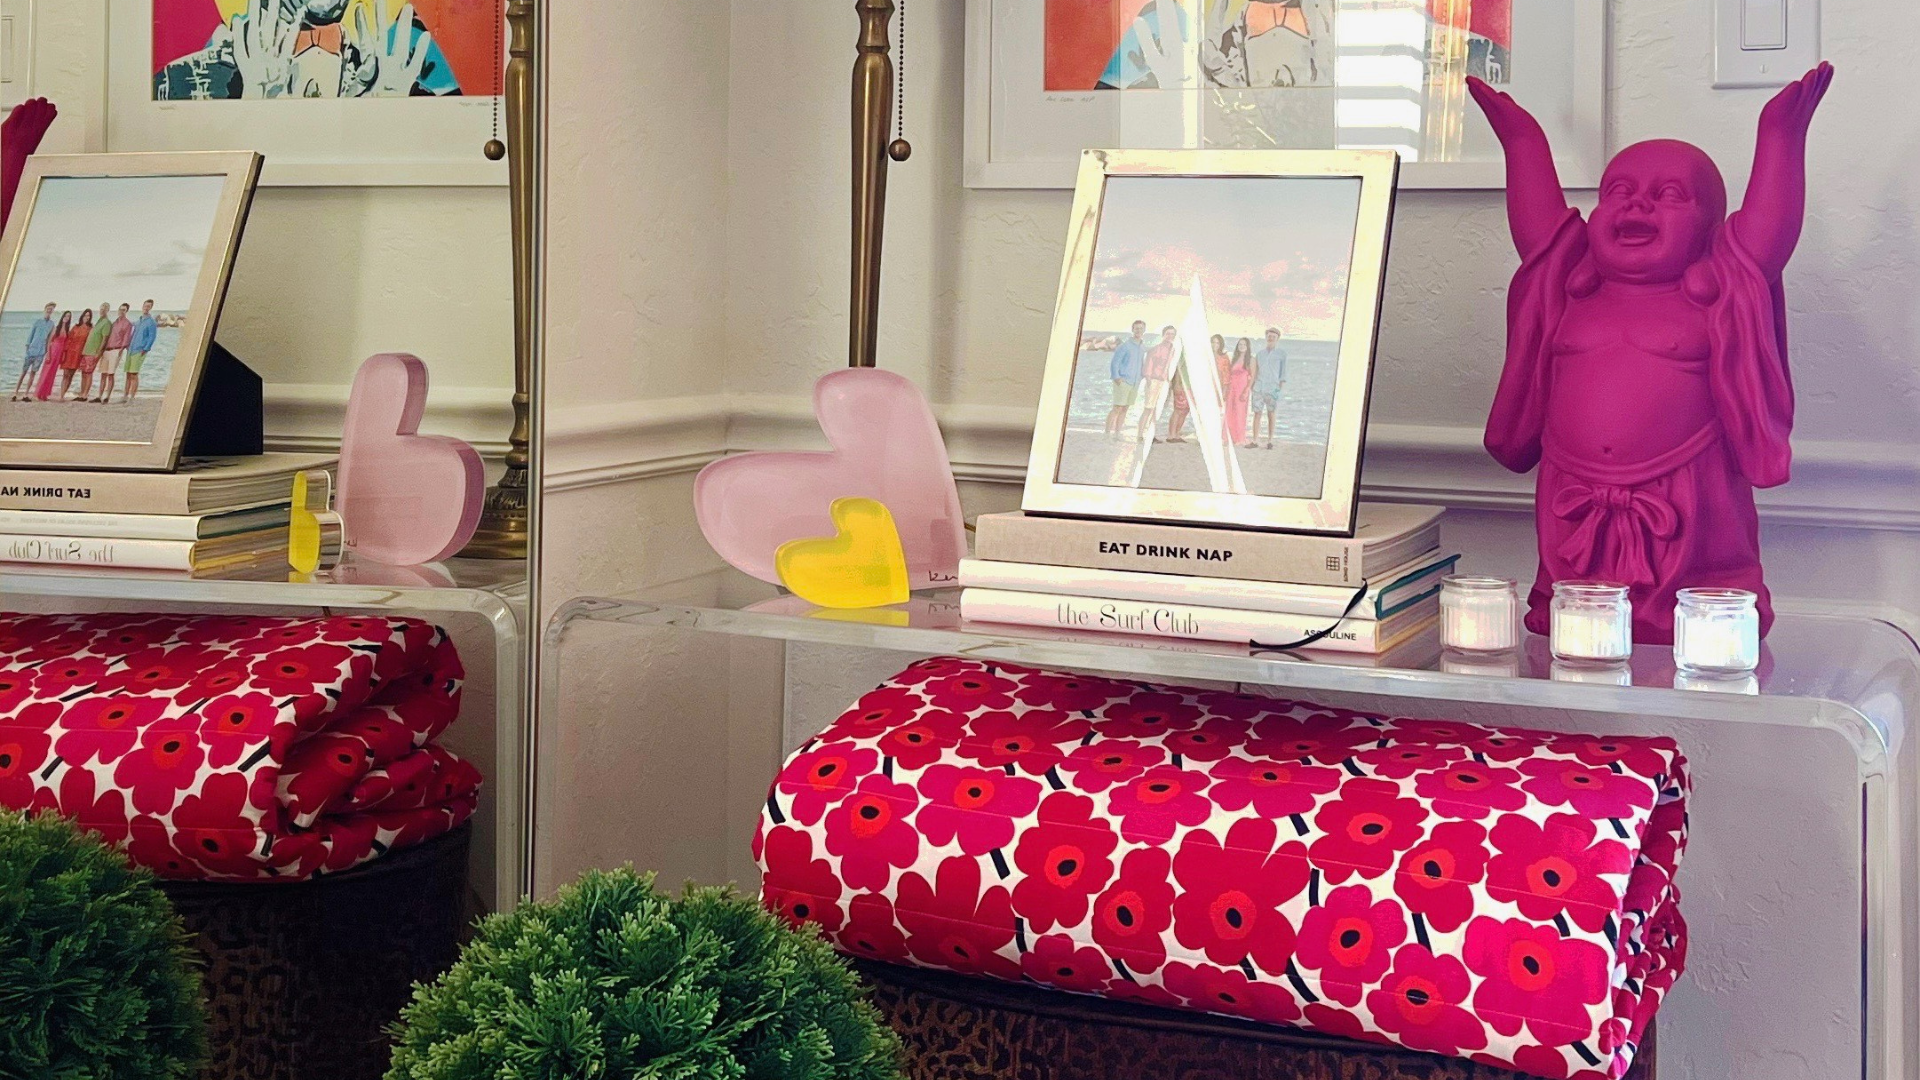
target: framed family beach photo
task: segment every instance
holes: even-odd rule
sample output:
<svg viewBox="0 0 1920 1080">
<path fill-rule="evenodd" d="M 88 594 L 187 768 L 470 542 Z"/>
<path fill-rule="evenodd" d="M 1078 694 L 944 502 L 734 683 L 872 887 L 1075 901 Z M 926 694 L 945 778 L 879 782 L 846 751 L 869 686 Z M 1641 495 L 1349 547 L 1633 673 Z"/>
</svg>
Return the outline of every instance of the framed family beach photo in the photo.
<svg viewBox="0 0 1920 1080">
<path fill-rule="evenodd" d="M 0 465 L 38 465 L 151 470 L 170 470 L 176 463 L 261 165 L 260 155 L 243 152 L 42 156 L 29 158 L 0 247 L 5 273 L 0 315 Z"/>
<path fill-rule="evenodd" d="M 1393 151 L 1089 151 L 1082 158 L 1023 502 L 1023 511 L 1352 535 L 1355 523 L 1359 474 L 1398 165 Z"/>
</svg>

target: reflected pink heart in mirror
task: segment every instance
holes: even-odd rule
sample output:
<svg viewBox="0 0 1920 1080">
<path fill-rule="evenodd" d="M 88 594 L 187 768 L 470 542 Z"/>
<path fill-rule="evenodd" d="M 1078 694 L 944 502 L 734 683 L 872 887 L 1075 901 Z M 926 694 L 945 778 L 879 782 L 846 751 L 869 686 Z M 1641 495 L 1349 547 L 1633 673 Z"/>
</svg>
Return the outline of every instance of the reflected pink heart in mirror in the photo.
<svg viewBox="0 0 1920 1080">
<path fill-rule="evenodd" d="M 404 566 L 436 561 L 458 552 L 474 534 L 482 508 L 484 473 L 481 458 L 471 446 L 458 438 L 417 434 L 427 395 L 428 379 L 426 364 L 411 354 L 390 353 L 371 356 L 356 373 L 347 408 L 337 480 L 337 509 L 343 520 L 345 547 L 361 559 Z"/>
<path fill-rule="evenodd" d="M 731 565 L 763 581 L 779 584 L 774 552 L 790 540 L 835 534 L 830 508 L 836 498 L 863 497 L 883 502 L 894 518 L 906 558 L 912 589 L 948 587 L 956 583 L 958 562 L 966 550 L 964 519 L 943 437 L 926 399 L 911 381 L 891 371 L 850 367 L 827 374 L 815 383 L 814 414 L 832 449 L 828 451 L 764 451 L 734 455 L 706 466 L 695 481 L 695 512 L 701 530 L 716 552 Z"/>
</svg>

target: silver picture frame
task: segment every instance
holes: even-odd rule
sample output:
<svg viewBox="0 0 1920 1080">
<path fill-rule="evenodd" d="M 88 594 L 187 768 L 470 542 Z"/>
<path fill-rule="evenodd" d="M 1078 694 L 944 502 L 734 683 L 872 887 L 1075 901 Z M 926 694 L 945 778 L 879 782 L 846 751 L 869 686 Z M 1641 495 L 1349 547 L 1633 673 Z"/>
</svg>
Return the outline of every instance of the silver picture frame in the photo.
<svg viewBox="0 0 1920 1080">
<path fill-rule="evenodd" d="M 1360 472 L 1399 163 L 1394 151 L 1088 151 L 1082 155 L 1022 503 L 1025 513 L 1200 524 L 1331 535 L 1353 535 L 1356 523 Z M 1068 482 L 1059 479 L 1091 285 L 1109 182 L 1125 177 L 1250 178 L 1351 178 L 1361 183 L 1334 370 L 1327 439 L 1318 494 L 1310 498 L 1216 490 L 1179 490 Z"/>
</svg>

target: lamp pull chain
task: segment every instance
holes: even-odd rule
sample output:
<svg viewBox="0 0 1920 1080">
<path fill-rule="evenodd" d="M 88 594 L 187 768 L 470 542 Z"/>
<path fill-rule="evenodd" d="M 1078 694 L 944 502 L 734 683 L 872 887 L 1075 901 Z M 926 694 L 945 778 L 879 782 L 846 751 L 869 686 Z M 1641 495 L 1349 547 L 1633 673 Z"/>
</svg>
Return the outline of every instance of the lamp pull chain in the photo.
<svg viewBox="0 0 1920 1080">
<path fill-rule="evenodd" d="M 911 156 L 912 148 L 904 134 L 906 74 L 906 0 L 899 0 L 898 10 L 896 55 L 898 59 L 896 66 L 898 73 L 896 92 L 896 136 L 886 149 L 889 156 L 894 162 L 904 162 Z"/>
<path fill-rule="evenodd" d="M 483 147 L 483 154 L 489 161 L 499 161 L 505 159 L 508 149 L 500 137 L 501 106 L 504 96 L 501 65 L 505 63 L 505 44 L 503 39 L 505 18 L 504 2 L 496 5 L 496 16 L 493 21 L 495 46 L 493 54 L 496 66 L 493 75 L 494 104 L 491 110 L 492 136 Z"/>
</svg>

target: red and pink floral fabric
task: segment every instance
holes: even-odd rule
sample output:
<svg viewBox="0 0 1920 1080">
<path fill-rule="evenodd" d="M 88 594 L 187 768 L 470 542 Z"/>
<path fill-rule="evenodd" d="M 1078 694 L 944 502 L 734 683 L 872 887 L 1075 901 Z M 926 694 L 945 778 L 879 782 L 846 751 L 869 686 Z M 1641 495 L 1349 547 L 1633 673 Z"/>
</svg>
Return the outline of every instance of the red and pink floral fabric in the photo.
<svg viewBox="0 0 1920 1080">
<path fill-rule="evenodd" d="M 1060 674 L 953 657 L 920 661 L 871 692 L 792 756 L 774 784 L 755 841 L 766 904 L 795 922 L 815 923 L 843 950 L 868 957 L 1319 1029 L 1557 1078 L 1618 1078 L 1628 1069 L 1644 1028 L 1684 966 L 1685 931 L 1672 878 L 1686 839 L 1687 767 L 1671 740 L 1554 734 L 1382 716 L 1271 698 Z"/>
<path fill-rule="evenodd" d="M 451 830 L 472 815 L 481 781 L 475 768 L 432 742 L 458 712 L 463 672 L 454 646 L 442 629 L 411 619 L 90 614 L 41 616 L 0 614 L 0 807 L 62 813 L 125 847 L 134 860 L 171 879 L 296 880 L 338 871 Z"/>
</svg>

